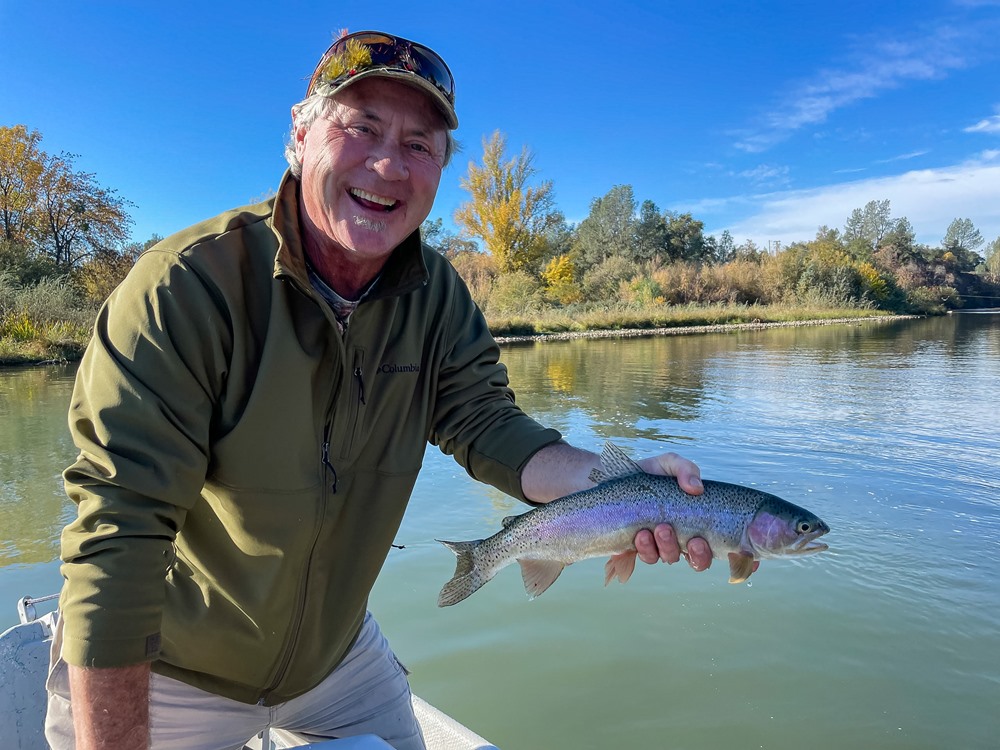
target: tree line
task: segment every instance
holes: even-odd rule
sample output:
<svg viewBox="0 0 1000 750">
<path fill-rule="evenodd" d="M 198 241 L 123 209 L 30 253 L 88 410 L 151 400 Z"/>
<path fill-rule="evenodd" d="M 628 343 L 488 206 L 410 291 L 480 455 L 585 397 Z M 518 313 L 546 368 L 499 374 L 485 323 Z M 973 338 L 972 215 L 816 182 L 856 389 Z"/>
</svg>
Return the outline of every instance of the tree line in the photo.
<svg viewBox="0 0 1000 750">
<path fill-rule="evenodd" d="M 453 261 L 488 314 L 533 313 L 545 307 L 620 303 L 635 305 L 724 302 L 742 304 L 804 303 L 835 306 L 871 306 L 898 312 L 938 312 L 964 306 L 1000 306 L 1000 237 L 987 244 L 969 218 L 957 218 L 947 227 L 940 246 L 917 244 L 914 229 L 906 217 L 892 217 L 890 200 L 873 200 L 852 212 L 841 229 L 819 228 L 815 238 L 766 251 L 747 239 L 738 245 L 727 230 L 717 237 L 705 234 L 703 223 L 687 213 L 660 210 L 652 200 L 637 201 L 631 184 L 617 185 L 591 202 L 588 217 L 571 226 L 555 206 L 552 181 L 537 181 L 531 152 L 524 146 L 516 156 L 508 156 L 506 137 L 498 131 L 483 140 L 483 161 L 471 164 L 461 184 L 471 197 L 453 215 L 458 234 L 446 231 L 440 218 L 424 224 L 425 239 Z"/>
<path fill-rule="evenodd" d="M 987 244 L 969 218 L 958 218 L 949 226 L 939 247 L 919 244 L 906 217 L 893 217 L 889 200 L 873 200 L 848 216 L 842 229 L 820 227 L 815 238 L 769 252 L 746 240 L 738 245 L 730 234 L 705 235 L 703 223 L 689 214 L 660 209 L 652 200 L 637 200 L 631 185 L 620 183 L 592 201 L 587 218 L 572 225 L 556 207 L 552 182 L 539 179 L 528 147 L 509 157 L 506 138 L 499 130 L 484 140 L 481 163 L 471 163 L 460 183 L 470 196 L 454 213 L 458 233 L 448 231 L 440 218 L 422 224 L 423 239 L 451 260 L 490 319 L 537 315 L 558 309 L 571 315 L 601 309 L 620 311 L 688 304 L 764 305 L 787 304 L 820 308 L 875 307 L 890 311 L 932 313 L 965 306 L 1000 306 L 1000 237 Z M 22 125 L 0 128 L 0 361 L 9 360 L 9 349 L 38 344 L 44 351 L 80 349 L 86 340 L 96 308 L 125 275 L 141 252 L 162 238 L 156 235 L 141 243 L 130 241 L 130 202 L 75 165 L 77 156 L 68 153 L 50 154 L 41 149 L 41 134 Z"/>
</svg>

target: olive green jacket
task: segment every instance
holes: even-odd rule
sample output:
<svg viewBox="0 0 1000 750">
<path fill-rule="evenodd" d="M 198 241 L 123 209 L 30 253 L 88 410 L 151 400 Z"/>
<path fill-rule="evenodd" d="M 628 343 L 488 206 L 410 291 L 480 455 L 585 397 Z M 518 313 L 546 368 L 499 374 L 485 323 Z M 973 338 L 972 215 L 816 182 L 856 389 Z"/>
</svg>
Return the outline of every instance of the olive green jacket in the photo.
<svg viewBox="0 0 1000 750">
<path fill-rule="evenodd" d="M 151 660 L 155 671 L 242 702 L 274 704 L 304 693 L 328 675 L 346 653 L 363 619 L 368 596 L 403 516 L 428 440 L 453 456 L 474 477 L 521 499 L 520 471 L 536 450 L 559 439 L 559 432 L 543 428 L 516 408 L 498 349 L 462 281 L 445 259 L 421 245 L 416 232 L 394 251 L 377 283 L 341 334 L 330 309 L 308 282 L 298 221 L 298 181 L 287 174 L 275 199 L 221 215 L 169 238 L 147 251 L 101 310 L 76 382 L 68 420 L 80 457 L 63 473 L 68 495 L 78 505 L 78 516 L 62 534 L 64 659 L 75 666 L 116 667 Z"/>
</svg>

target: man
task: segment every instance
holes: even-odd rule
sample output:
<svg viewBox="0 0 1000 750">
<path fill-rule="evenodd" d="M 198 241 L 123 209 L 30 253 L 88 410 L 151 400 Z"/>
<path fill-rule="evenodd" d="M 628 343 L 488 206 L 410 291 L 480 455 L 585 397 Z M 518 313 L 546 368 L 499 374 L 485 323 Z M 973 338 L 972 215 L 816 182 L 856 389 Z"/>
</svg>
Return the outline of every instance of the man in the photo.
<svg viewBox="0 0 1000 750">
<path fill-rule="evenodd" d="M 457 124 L 451 71 L 431 49 L 388 34 L 362 32 L 341 38 L 322 56 L 303 101 L 294 107 L 288 172 L 272 200 L 224 214 L 169 238 L 146 253 L 101 311 L 77 378 L 69 422 L 81 456 L 65 473 L 67 491 L 79 512 L 62 537 L 64 586 L 49 682 L 48 739 L 54 748 L 235 748 L 266 727 L 282 727 L 307 740 L 374 732 L 398 748 L 423 748 L 404 674 L 366 608 L 367 597 L 390 547 L 429 441 L 453 456 L 475 477 L 526 501 L 545 502 L 587 486 L 598 456 L 570 446 L 515 407 L 496 345 L 458 276 L 441 257 L 421 246 L 417 227 L 428 217 Z M 676 561 L 681 553 L 668 525 L 636 537 L 638 554 L 645 562 Z M 644 461 L 649 471 L 674 474 L 688 492 L 700 492 L 697 467 L 671 453 Z M 702 539 L 687 548 L 694 568 L 707 569 L 712 554 Z"/>
</svg>

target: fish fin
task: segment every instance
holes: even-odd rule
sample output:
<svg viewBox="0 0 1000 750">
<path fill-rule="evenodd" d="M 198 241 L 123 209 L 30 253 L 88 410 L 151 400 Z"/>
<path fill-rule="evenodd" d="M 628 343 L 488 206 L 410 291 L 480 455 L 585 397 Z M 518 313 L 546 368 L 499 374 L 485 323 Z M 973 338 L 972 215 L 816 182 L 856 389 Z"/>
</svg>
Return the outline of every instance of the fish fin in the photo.
<svg viewBox="0 0 1000 750">
<path fill-rule="evenodd" d="M 463 600 L 475 592 L 493 576 L 487 575 L 476 566 L 475 550 L 484 540 L 479 540 L 456 542 L 437 540 L 450 549 L 457 557 L 455 574 L 443 587 L 438 597 L 438 606 L 443 607 L 455 604 Z"/>
<path fill-rule="evenodd" d="M 605 565 L 605 587 L 616 576 L 620 583 L 626 583 L 634 572 L 637 553 L 634 549 L 618 554 L 612 556 Z"/>
<path fill-rule="evenodd" d="M 608 477 L 601 469 L 595 468 L 591 470 L 588 476 L 589 481 L 595 484 L 600 484 L 607 481 Z"/>
<path fill-rule="evenodd" d="M 643 469 L 618 446 L 608 441 L 605 445 L 601 457 L 602 466 L 607 479 L 611 479 L 645 473 Z"/>
<path fill-rule="evenodd" d="M 517 561 L 520 566 L 526 592 L 532 598 L 541 595 L 559 576 L 568 563 L 559 561 L 532 559 L 518 559 Z"/>
<path fill-rule="evenodd" d="M 507 528 L 519 518 L 521 514 L 504 517 L 501 522 L 503 528 Z"/>
<path fill-rule="evenodd" d="M 752 554 L 744 551 L 745 552 L 730 552 L 728 556 L 730 565 L 731 572 L 729 582 L 733 584 L 741 583 L 749 578 L 753 571 L 754 567 L 754 558 Z"/>
</svg>

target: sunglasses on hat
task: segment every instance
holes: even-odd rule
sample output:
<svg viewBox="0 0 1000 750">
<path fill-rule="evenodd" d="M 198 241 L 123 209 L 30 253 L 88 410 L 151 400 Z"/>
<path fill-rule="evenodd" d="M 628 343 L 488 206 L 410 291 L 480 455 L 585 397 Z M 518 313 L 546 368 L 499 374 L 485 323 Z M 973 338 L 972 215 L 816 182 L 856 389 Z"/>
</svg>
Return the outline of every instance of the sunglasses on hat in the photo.
<svg viewBox="0 0 1000 750">
<path fill-rule="evenodd" d="M 320 60 L 309 82 L 307 97 L 315 93 L 331 94 L 357 78 L 379 75 L 401 78 L 419 86 L 435 96 L 449 120 L 450 127 L 457 128 L 457 118 L 454 113 L 455 85 L 451 71 L 439 55 L 424 45 L 382 32 L 362 31 L 341 37 L 329 47 Z M 316 91 L 329 86 L 329 92 Z"/>
</svg>

